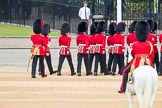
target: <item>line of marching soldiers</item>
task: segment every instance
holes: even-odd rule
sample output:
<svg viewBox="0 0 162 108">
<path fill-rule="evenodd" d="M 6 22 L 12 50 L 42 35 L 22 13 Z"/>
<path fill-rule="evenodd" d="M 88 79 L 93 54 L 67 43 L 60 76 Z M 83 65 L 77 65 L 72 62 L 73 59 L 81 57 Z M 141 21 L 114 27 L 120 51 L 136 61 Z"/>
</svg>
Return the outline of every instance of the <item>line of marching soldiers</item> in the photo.
<svg viewBox="0 0 162 108">
<path fill-rule="evenodd" d="M 126 38 L 127 47 L 125 47 L 125 36 L 122 34 L 125 30 L 125 26 L 126 26 L 124 22 L 121 22 L 116 25 L 116 23 L 110 23 L 109 28 L 109 35 L 107 39 L 104 33 L 107 24 L 103 21 L 93 23 L 90 28 L 90 36 L 86 35 L 85 32 L 86 32 L 88 28 L 88 24 L 83 21 L 78 24 L 78 34 L 76 38 L 77 48 L 78 48 L 77 59 L 77 75 L 81 77 L 81 71 L 82 57 L 84 60 L 84 62 L 86 70 L 86 74 L 87 76 L 92 74 L 92 71 L 95 76 L 97 76 L 98 72 L 98 65 L 100 62 L 100 70 L 102 74 L 103 72 L 105 76 L 110 74 L 115 75 L 117 64 L 119 69 L 118 74 L 122 75 L 124 66 L 124 54 L 125 50 L 127 50 L 127 54 L 128 62 L 132 59 L 130 55 L 131 47 L 133 43 L 137 41 L 134 30 L 135 30 L 135 26 L 137 22 L 138 21 L 134 21 L 129 27 L 129 31 L 130 33 Z M 44 58 L 46 61 L 49 69 L 50 75 L 57 73 L 58 76 L 61 76 L 61 71 L 63 63 L 65 58 L 67 59 L 70 67 L 71 72 L 71 76 L 76 75 L 73 64 L 70 50 L 71 38 L 68 34 L 70 31 L 70 27 L 68 23 L 64 23 L 61 28 L 61 35 L 59 38 L 59 44 L 60 48 L 59 55 L 59 60 L 58 69 L 55 71 L 53 70 L 51 60 L 51 54 L 49 46 L 51 39 L 47 36 L 50 32 L 50 26 L 39 19 L 38 19 L 34 22 L 33 26 L 33 30 L 34 34 L 32 35 L 31 36 L 31 40 L 33 44 L 31 52 L 31 59 L 33 59 L 32 64 L 32 73 L 31 71 L 32 78 L 36 78 L 36 72 L 37 62 L 39 58 L 39 67 L 40 75 L 42 75 L 42 77 L 46 77 L 44 63 Z M 153 64 L 154 62 L 156 64 L 156 68 L 159 75 L 162 75 L 161 71 L 162 69 L 162 55 L 159 64 L 159 58 L 157 46 L 157 36 L 154 34 L 157 29 L 157 23 L 151 20 L 148 20 L 147 23 L 149 24 L 149 28 L 150 32 L 147 39 L 153 46 Z M 108 46 L 108 54 L 109 56 L 108 63 L 106 66 L 106 42 Z M 95 58 L 94 66 L 94 70 L 92 70 L 92 66 L 93 60 Z M 160 35 L 159 40 L 160 44 L 162 41 L 162 35 Z M 162 48 L 160 48 L 160 52 L 162 52 Z M 142 50 L 146 50 L 144 49 L 139 49 Z"/>
</svg>

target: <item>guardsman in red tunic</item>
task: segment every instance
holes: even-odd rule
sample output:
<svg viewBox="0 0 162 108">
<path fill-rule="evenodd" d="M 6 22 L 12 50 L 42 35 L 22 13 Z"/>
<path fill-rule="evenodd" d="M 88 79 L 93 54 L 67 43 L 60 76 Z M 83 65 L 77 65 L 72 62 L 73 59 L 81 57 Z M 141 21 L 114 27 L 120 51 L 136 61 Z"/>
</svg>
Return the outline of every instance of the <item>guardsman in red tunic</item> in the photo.
<svg viewBox="0 0 162 108">
<path fill-rule="evenodd" d="M 46 45 L 44 43 L 44 39 L 43 35 L 39 34 L 41 33 L 41 28 L 43 25 L 43 21 L 39 19 L 38 19 L 34 22 L 33 26 L 33 30 L 35 34 L 31 35 L 31 40 L 33 44 L 32 53 L 34 55 L 32 63 L 32 74 L 31 72 L 32 78 L 36 78 L 35 73 L 36 75 L 36 69 L 38 58 L 40 62 L 41 73 L 42 77 L 46 77 L 48 75 L 45 75 L 44 64 L 45 49 Z"/>
<path fill-rule="evenodd" d="M 101 69 L 101 73 L 104 73 L 104 75 L 107 75 L 106 64 L 106 37 L 107 36 L 103 35 L 103 33 L 105 30 L 106 25 L 104 21 L 102 21 L 98 23 L 97 28 L 97 33 L 95 37 L 96 46 L 95 51 L 95 64 L 94 71 L 94 75 L 97 76 L 98 66 L 98 62 L 100 62 Z"/>
<path fill-rule="evenodd" d="M 51 41 L 51 38 L 48 37 L 48 35 L 50 32 L 50 25 L 46 24 L 44 24 L 44 26 L 42 28 L 42 32 L 41 33 L 44 37 L 44 45 L 46 46 L 45 49 L 45 59 L 47 63 L 47 64 L 50 74 L 51 75 L 55 73 L 53 70 L 51 59 L 51 53 L 49 45 Z M 42 66 L 38 67 L 40 68 Z M 40 64 L 40 62 L 38 63 Z M 40 72 L 40 69 L 39 70 Z"/>
<path fill-rule="evenodd" d="M 107 69 L 109 75 L 111 72 L 112 74 L 112 69 L 113 57 L 114 53 L 113 55 L 113 49 L 114 45 L 113 40 L 113 36 L 115 33 L 115 31 L 116 23 L 112 22 L 111 24 L 110 22 L 109 29 L 109 36 L 107 40 L 107 44 L 109 48 L 108 51 L 109 56 L 108 61 L 108 69 L 107 67 L 108 71 Z"/>
<path fill-rule="evenodd" d="M 67 58 L 70 68 L 71 72 L 71 76 L 75 75 L 76 73 L 74 72 L 74 68 L 71 55 L 70 48 L 71 41 L 71 37 L 69 37 L 67 33 L 71 32 L 70 31 L 70 27 L 68 23 L 64 23 L 61 28 L 61 36 L 59 38 L 59 43 L 60 49 L 59 54 L 60 54 L 59 58 L 59 62 L 57 71 L 57 75 L 60 76 L 61 76 L 61 71 L 63 63 L 66 57 L 66 60 Z"/>
<path fill-rule="evenodd" d="M 116 35 L 115 33 L 113 37 L 114 45 L 113 51 L 114 55 L 114 58 L 112 70 L 112 75 L 115 75 L 117 65 L 118 63 L 119 68 L 119 72 L 118 72 L 121 76 L 122 72 L 121 71 L 124 66 L 124 35 L 123 37 L 122 32 L 126 31 L 125 30 L 125 23 L 121 22 L 119 23 L 118 24 L 115 29 L 116 33 Z"/>
<path fill-rule="evenodd" d="M 129 25 L 129 31 L 130 35 L 129 33 L 126 39 L 127 45 L 127 56 L 126 54 L 127 60 L 127 65 L 130 65 L 128 63 L 133 59 L 130 53 L 131 53 L 131 47 L 134 42 L 138 40 L 137 39 L 135 33 L 135 28 L 137 21 L 133 21 L 133 23 L 131 23 L 130 27 Z"/>
<path fill-rule="evenodd" d="M 89 50 L 88 52 L 89 44 L 89 37 L 84 33 L 86 32 L 88 28 L 88 24 L 85 22 L 83 21 L 79 23 L 78 26 L 78 35 L 76 39 L 76 42 L 78 47 L 77 62 L 78 63 L 77 66 L 77 70 L 78 76 L 81 76 L 81 68 L 82 58 L 84 58 L 84 61 L 86 70 L 86 74 L 88 77 L 89 73 L 89 63 L 88 56 Z"/>
<path fill-rule="evenodd" d="M 124 93 L 126 88 L 126 85 L 128 77 L 128 72 L 130 75 L 131 76 L 134 70 L 138 67 L 144 65 L 148 65 L 153 66 L 154 52 L 153 46 L 151 42 L 147 41 L 149 30 L 149 26 L 147 22 L 143 21 L 138 21 L 140 22 L 137 22 L 135 30 L 136 34 L 137 41 L 132 44 L 132 49 L 131 54 L 133 57 L 133 58 L 130 62 L 128 66 L 123 69 L 123 76 L 122 83 L 120 89 L 121 90 L 117 92 L 120 93 Z"/>
<path fill-rule="evenodd" d="M 161 33 L 159 37 L 160 47 L 160 54 L 161 54 L 159 66 L 158 73 L 159 76 L 162 76 L 162 35 Z"/>
<path fill-rule="evenodd" d="M 135 42 L 136 41 L 137 41 L 136 35 L 135 34 L 135 30 L 134 32 L 137 21 L 133 21 L 133 23 L 131 23 L 130 27 L 129 25 L 129 31 L 130 35 L 129 33 L 126 39 L 128 45 L 131 46 L 131 44 Z"/>
<path fill-rule="evenodd" d="M 90 33 L 91 35 L 89 37 L 89 62 L 90 70 L 90 74 L 92 74 L 92 64 L 95 54 L 95 40 L 96 30 L 98 22 L 94 22 L 91 26 L 90 29 Z"/>
<path fill-rule="evenodd" d="M 155 32 L 157 29 L 157 23 L 155 21 L 149 20 L 147 21 L 150 26 L 150 34 L 149 32 L 147 41 L 149 41 L 153 44 L 155 56 L 154 57 L 153 63 L 156 65 L 156 69 L 158 73 L 159 63 L 159 55 L 157 47 L 157 35 L 156 37 Z"/>
</svg>

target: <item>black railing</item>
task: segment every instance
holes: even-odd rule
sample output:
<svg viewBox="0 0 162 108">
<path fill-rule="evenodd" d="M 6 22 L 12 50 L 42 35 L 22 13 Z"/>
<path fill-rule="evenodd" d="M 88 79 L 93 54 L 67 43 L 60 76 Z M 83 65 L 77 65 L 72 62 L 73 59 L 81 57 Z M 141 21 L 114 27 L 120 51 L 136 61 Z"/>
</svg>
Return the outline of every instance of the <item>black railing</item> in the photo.
<svg viewBox="0 0 162 108">
<path fill-rule="evenodd" d="M 45 23 L 49 23 L 51 27 L 55 30 L 59 30 L 61 25 L 65 22 L 69 22 L 71 27 L 71 32 L 73 33 L 77 33 L 77 24 L 78 24 L 80 20 L 78 16 L 78 13 L 79 9 L 82 5 L 83 0 L 0 0 L 0 22 L 10 23 L 14 23 L 18 25 L 25 25 L 32 26 L 34 20 L 38 18 L 43 19 Z M 159 4 L 162 4 L 161 0 L 159 0 L 159 3 L 155 4 L 155 1 L 158 1 L 156 0 L 122 0 L 122 18 L 126 23 L 128 25 L 134 20 L 145 20 L 152 19 L 158 22 L 158 29 L 161 30 L 162 28 L 162 22 L 160 18 L 161 18 L 162 11 L 160 6 L 162 6 Z M 92 14 L 92 16 L 99 15 L 103 16 L 102 18 L 96 19 L 92 19 L 93 21 L 98 20 L 105 20 L 108 24 L 113 21 L 116 22 L 117 16 L 116 12 L 117 10 L 117 0 L 88 0 L 89 2 L 89 6 L 91 10 Z M 156 8 L 154 7 L 157 6 Z"/>
</svg>

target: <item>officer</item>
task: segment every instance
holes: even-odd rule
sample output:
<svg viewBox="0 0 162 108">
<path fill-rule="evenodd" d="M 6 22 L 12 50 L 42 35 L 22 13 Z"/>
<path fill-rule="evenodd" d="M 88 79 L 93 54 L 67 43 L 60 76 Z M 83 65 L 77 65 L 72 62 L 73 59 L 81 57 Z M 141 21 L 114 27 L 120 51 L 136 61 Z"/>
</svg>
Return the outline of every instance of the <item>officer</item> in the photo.
<svg viewBox="0 0 162 108">
<path fill-rule="evenodd" d="M 45 49 L 44 38 L 40 33 L 41 33 L 41 28 L 42 28 L 44 24 L 42 20 L 38 19 L 34 22 L 33 27 L 33 32 L 36 34 L 31 35 L 31 40 L 33 44 L 32 47 L 32 53 L 33 57 L 32 66 L 32 74 L 31 72 L 32 78 L 36 78 L 35 73 L 36 75 L 36 69 L 38 58 L 40 62 L 41 73 L 42 77 L 47 77 L 47 75 L 45 75 L 44 64 Z"/>
<path fill-rule="evenodd" d="M 130 74 L 130 78 L 132 78 L 132 75 L 133 71 L 138 67 L 144 65 L 148 65 L 153 66 L 154 52 L 153 46 L 151 42 L 149 41 L 147 41 L 148 36 L 149 32 L 149 26 L 147 22 L 143 21 L 139 21 L 137 24 L 135 29 L 137 41 L 132 44 L 132 49 L 131 54 L 133 57 L 133 58 L 129 63 L 129 65 L 128 65 L 124 68 L 122 74 L 123 72 L 123 77 L 121 86 L 119 91 L 117 92 L 120 93 L 124 93 L 126 88 L 126 85 L 128 77 L 128 73 Z M 130 82 L 128 83 L 132 83 L 132 79 L 128 81 Z"/>
</svg>

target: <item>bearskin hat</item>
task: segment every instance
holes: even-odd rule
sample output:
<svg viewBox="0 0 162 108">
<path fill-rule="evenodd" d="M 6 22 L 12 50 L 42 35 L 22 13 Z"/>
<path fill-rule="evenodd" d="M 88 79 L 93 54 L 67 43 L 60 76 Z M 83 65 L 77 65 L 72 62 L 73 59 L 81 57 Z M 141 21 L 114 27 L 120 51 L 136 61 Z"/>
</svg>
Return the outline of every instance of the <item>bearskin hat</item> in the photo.
<svg viewBox="0 0 162 108">
<path fill-rule="evenodd" d="M 113 22 L 109 24 L 109 35 L 113 36 L 115 33 L 115 31 L 116 23 Z"/>
<path fill-rule="evenodd" d="M 94 22 L 91 26 L 90 29 L 90 33 L 91 35 L 96 34 L 96 30 L 97 28 L 98 22 Z"/>
<path fill-rule="evenodd" d="M 38 19 L 34 21 L 36 22 L 33 23 L 33 32 L 36 34 L 40 34 L 41 32 L 41 28 L 43 27 L 44 23 L 42 20 Z"/>
<path fill-rule="evenodd" d="M 70 32 L 70 25 L 67 23 L 63 23 L 61 27 L 61 31 L 60 29 L 61 33 L 61 35 L 65 35 L 66 33 Z"/>
<path fill-rule="evenodd" d="M 157 29 L 157 22 L 154 21 L 154 28 L 153 26 L 152 31 L 154 34 Z"/>
<path fill-rule="evenodd" d="M 149 31 L 149 24 L 147 22 L 143 21 L 139 21 L 139 23 L 138 21 L 135 28 L 136 36 L 137 40 L 140 41 L 145 42 L 147 40 Z"/>
<path fill-rule="evenodd" d="M 123 22 L 119 22 L 116 27 L 115 30 L 116 33 L 121 33 L 125 31 L 126 24 Z"/>
<path fill-rule="evenodd" d="M 50 32 L 50 25 L 48 24 L 44 24 L 44 26 L 42 28 L 41 34 L 45 36 L 47 36 Z"/>
<path fill-rule="evenodd" d="M 157 29 L 157 23 L 156 22 L 152 20 L 148 20 L 147 22 L 148 22 L 150 29 L 149 27 L 150 32 L 155 32 Z"/>
<path fill-rule="evenodd" d="M 78 33 L 82 33 L 87 31 L 88 27 L 88 25 L 85 21 L 81 21 L 78 25 Z"/>
<path fill-rule="evenodd" d="M 97 28 L 97 33 L 99 33 L 104 32 L 106 27 L 106 23 L 103 21 L 102 21 L 98 23 Z"/>
<path fill-rule="evenodd" d="M 129 33 L 133 33 L 135 30 L 135 28 L 137 21 L 133 21 L 130 25 L 128 29 L 129 29 Z"/>
</svg>

